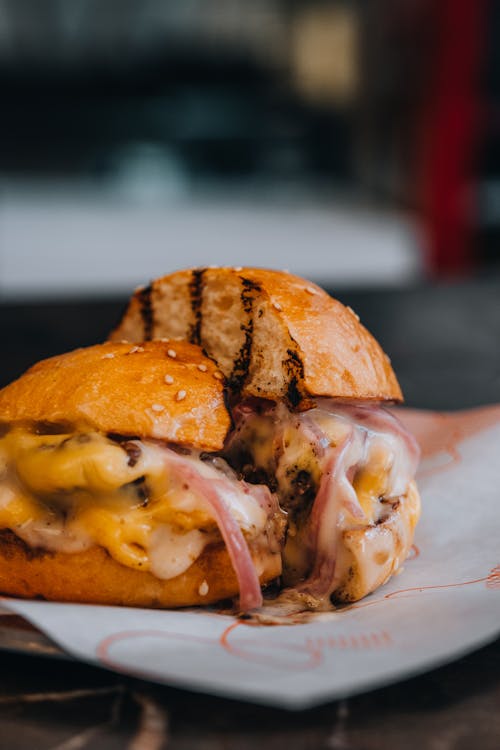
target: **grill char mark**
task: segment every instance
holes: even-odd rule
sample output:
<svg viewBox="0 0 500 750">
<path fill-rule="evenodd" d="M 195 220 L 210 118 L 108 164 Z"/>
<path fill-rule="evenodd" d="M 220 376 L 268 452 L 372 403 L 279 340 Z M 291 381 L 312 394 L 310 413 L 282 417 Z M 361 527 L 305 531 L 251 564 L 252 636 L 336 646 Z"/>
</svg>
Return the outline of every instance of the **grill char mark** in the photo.
<svg viewBox="0 0 500 750">
<path fill-rule="evenodd" d="M 202 301 L 204 281 L 205 267 L 200 269 L 193 269 L 189 289 L 191 305 L 194 321 L 191 327 L 189 337 L 190 342 L 197 345 L 201 345 L 202 308 Z"/>
<path fill-rule="evenodd" d="M 290 348 L 287 351 L 287 357 L 283 363 L 288 376 L 288 380 L 286 398 L 290 405 L 295 408 L 303 401 L 305 394 L 302 393 L 300 385 L 304 380 L 304 364 L 297 351 Z"/>
<path fill-rule="evenodd" d="M 254 327 L 254 303 L 256 295 L 261 289 L 259 284 L 249 279 L 242 278 L 242 289 L 240 297 L 243 309 L 247 317 L 247 322 L 241 326 L 244 333 L 244 339 L 238 355 L 234 361 L 232 371 L 229 378 L 229 386 L 233 391 L 237 391 L 241 390 L 248 376 L 250 366 Z"/>
<path fill-rule="evenodd" d="M 140 312 L 142 320 L 144 332 L 144 339 L 145 341 L 153 339 L 154 323 L 154 313 L 152 299 L 153 285 L 151 284 L 143 288 L 138 294 L 138 298 L 140 306 Z"/>
</svg>

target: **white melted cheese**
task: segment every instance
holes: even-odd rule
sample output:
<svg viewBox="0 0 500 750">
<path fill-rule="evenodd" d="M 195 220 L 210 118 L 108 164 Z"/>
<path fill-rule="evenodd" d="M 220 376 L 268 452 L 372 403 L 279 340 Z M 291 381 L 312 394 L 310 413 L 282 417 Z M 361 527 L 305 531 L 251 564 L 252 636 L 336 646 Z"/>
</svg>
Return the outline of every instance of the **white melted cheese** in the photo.
<svg viewBox="0 0 500 750">
<path fill-rule="evenodd" d="M 221 458 L 203 461 L 196 455 L 175 455 L 158 441 L 130 440 L 123 446 L 99 433 L 79 433 L 72 435 L 36 435 L 18 427 L 0 438 L 0 529 L 11 529 L 31 547 L 72 554 L 100 544 L 118 563 L 168 579 L 184 573 L 199 557 L 207 545 L 223 541 L 214 506 L 193 474 L 213 488 L 248 542 L 266 538 L 272 510 L 256 490 L 238 481 Z M 277 480 L 280 502 L 288 514 L 288 532 L 284 555 L 284 581 L 292 586 L 321 569 L 324 559 L 335 562 L 331 586 L 343 576 L 350 559 L 338 542 L 346 531 L 371 528 L 390 517 L 393 503 L 407 494 L 416 463 L 409 443 L 383 410 L 318 399 L 316 408 L 302 414 L 292 414 L 281 404 L 260 414 L 249 409 L 239 418 L 227 450 L 228 460 L 238 466 L 241 455 L 250 456 L 252 466 Z M 364 579 L 372 580 L 379 563 L 365 559 L 361 553 L 357 557 Z M 258 574 L 262 567 L 253 551 L 253 564 Z M 381 541 L 378 557 L 381 561 L 386 552 Z M 332 480 L 322 485 L 331 472 Z M 394 550 L 395 565 L 400 562 Z"/>
<path fill-rule="evenodd" d="M 130 441 L 128 445 L 134 454 L 134 459 L 117 443 L 98 433 L 87 433 L 72 435 L 36 435 L 20 428 L 12 430 L 0 440 L 0 528 L 9 528 L 31 547 L 66 553 L 81 552 L 96 544 L 102 546 L 121 564 L 144 571 L 150 571 L 160 578 L 169 579 L 187 570 L 209 543 L 222 540 L 210 505 L 199 492 L 193 491 L 180 473 L 168 467 L 163 446 L 156 442 Z M 182 456 L 181 460 L 208 481 L 216 481 L 227 508 L 249 540 L 255 537 L 267 526 L 268 514 L 235 478 L 233 482 L 211 465 L 194 456 Z M 148 498 L 146 503 L 134 483 L 144 481 Z"/>
<path fill-rule="evenodd" d="M 262 411 L 243 410 L 238 416 L 236 432 L 229 443 L 229 455 L 238 460 L 238 455 L 251 455 L 253 469 L 262 469 L 277 480 L 280 502 L 289 513 L 289 526 L 284 556 L 284 579 L 291 586 L 307 577 L 319 555 L 335 558 L 343 531 L 374 527 L 390 515 L 393 502 L 406 495 L 416 467 L 416 447 L 412 446 L 390 414 L 377 407 L 341 404 L 329 399 L 318 399 L 316 408 L 303 413 L 292 414 L 282 404 Z M 318 490 L 330 465 L 334 473 L 326 494 L 322 496 L 321 511 L 316 507 L 311 496 L 303 502 L 300 487 L 301 474 Z M 332 584 L 342 576 L 337 568 Z M 332 461 L 338 453 L 338 460 Z"/>
<path fill-rule="evenodd" d="M 168 525 L 164 524 L 156 528 L 151 535 L 149 547 L 149 559 L 151 571 L 160 579 L 168 579 L 176 577 L 186 571 L 199 557 L 206 545 L 206 535 L 196 529 L 183 533 Z"/>
</svg>

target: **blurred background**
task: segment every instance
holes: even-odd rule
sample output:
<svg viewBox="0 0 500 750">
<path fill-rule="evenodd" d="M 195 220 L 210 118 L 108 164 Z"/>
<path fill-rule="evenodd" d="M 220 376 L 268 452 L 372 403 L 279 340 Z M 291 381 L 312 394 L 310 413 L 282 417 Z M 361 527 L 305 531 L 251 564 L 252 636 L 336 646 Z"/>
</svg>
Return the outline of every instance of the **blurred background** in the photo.
<svg viewBox="0 0 500 750">
<path fill-rule="evenodd" d="M 430 280 L 492 275 L 500 266 L 500 3 L 489 0 L 309 0 L 0 0 L 0 301 L 120 296 L 152 277 L 180 267 L 198 264 L 249 264 L 291 269 L 332 289 L 401 288 Z"/>
</svg>

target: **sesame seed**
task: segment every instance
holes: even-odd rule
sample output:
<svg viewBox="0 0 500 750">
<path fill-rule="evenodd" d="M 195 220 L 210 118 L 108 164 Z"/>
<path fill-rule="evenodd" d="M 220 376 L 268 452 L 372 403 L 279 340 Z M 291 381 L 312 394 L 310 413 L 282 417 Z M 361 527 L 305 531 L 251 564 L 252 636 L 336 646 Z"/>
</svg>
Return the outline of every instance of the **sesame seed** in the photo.
<svg viewBox="0 0 500 750">
<path fill-rule="evenodd" d="M 391 365 L 391 358 L 386 354 L 385 353 L 385 358 L 389 365 L 390 363 Z"/>
<path fill-rule="evenodd" d="M 347 308 L 352 315 L 359 321 L 360 319 L 356 312 L 349 306 L 347 306 Z"/>
<path fill-rule="evenodd" d="M 167 355 L 172 358 L 176 358 L 177 356 L 177 354 L 175 350 L 173 349 L 168 349 L 167 351 Z"/>
<path fill-rule="evenodd" d="M 307 287 L 306 286 L 305 291 L 312 295 L 314 295 L 318 294 L 317 290 L 315 288 L 311 287 Z"/>
<path fill-rule="evenodd" d="M 224 378 L 224 377 L 223 373 L 219 371 L 215 371 L 213 374 L 214 378 L 215 378 L 218 380 L 223 380 Z"/>
<path fill-rule="evenodd" d="M 128 344 L 131 342 L 127 341 L 129 340 L 123 339 L 118 343 L 124 344 Z"/>
<path fill-rule="evenodd" d="M 204 372 L 208 371 L 207 370 L 207 366 L 204 364 L 200 364 L 197 366 L 199 371 Z"/>
<path fill-rule="evenodd" d="M 234 267 L 234 271 L 238 273 L 242 271 L 243 269 L 243 267 L 241 266 L 236 266 L 238 267 Z"/>
<path fill-rule="evenodd" d="M 144 348 L 140 346 L 134 346 L 129 352 L 129 354 L 131 354 L 144 351 Z"/>
<path fill-rule="evenodd" d="M 104 355 L 103 355 L 102 359 L 110 359 L 114 358 L 115 354 L 113 353 L 108 353 Z"/>
<path fill-rule="evenodd" d="M 185 399 L 186 395 L 187 395 L 185 390 L 181 390 L 177 392 L 176 396 L 176 400 L 179 401 Z"/>
<path fill-rule="evenodd" d="M 166 343 L 170 340 L 166 337 L 162 337 L 158 339 L 160 340 L 158 341 L 164 342 L 162 343 Z"/>
<path fill-rule="evenodd" d="M 164 375 L 164 379 L 165 383 L 169 384 L 169 385 L 173 384 L 174 380 L 173 376 L 169 374 Z"/>
<path fill-rule="evenodd" d="M 165 407 L 163 405 L 156 403 L 151 406 L 152 410 L 156 412 L 160 412 L 164 411 Z"/>
<path fill-rule="evenodd" d="M 202 580 L 204 581 L 200 584 L 198 591 L 201 597 L 202 596 L 206 596 L 209 590 L 209 588 L 208 584 L 206 580 Z"/>
<path fill-rule="evenodd" d="M 276 310 L 280 311 L 282 310 L 282 306 L 277 302 L 272 302 L 273 306 Z"/>
</svg>

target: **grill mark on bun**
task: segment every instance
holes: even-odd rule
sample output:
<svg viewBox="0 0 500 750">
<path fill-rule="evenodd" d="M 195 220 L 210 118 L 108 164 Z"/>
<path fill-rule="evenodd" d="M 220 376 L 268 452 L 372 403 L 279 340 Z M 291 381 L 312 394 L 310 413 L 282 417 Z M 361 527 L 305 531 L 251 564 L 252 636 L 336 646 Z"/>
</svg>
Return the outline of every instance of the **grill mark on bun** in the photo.
<svg viewBox="0 0 500 750">
<path fill-rule="evenodd" d="M 201 268 L 192 270 L 191 280 L 188 285 L 189 289 L 191 305 L 194 321 L 190 328 L 189 341 L 194 344 L 201 345 L 202 307 L 202 300 L 205 268 Z"/>
<path fill-rule="evenodd" d="M 261 291 L 261 285 L 251 280 L 241 277 L 243 287 L 240 296 L 242 306 L 247 319 L 246 323 L 242 324 L 241 328 L 244 333 L 244 339 L 239 351 L 238 355 L 234 361 L 232 371 L 229 377 L 229 385 L 233 391 L 237 391 L 241 390 L 245 383 L 249 373 L 254 329 L 254 303 L 257 293 Z"/>
<path fill-rule="evenodd" d="M 154 322 L 154 313 L 152 299 L 153 285 L 150 284 L 138 292 L 138 298 L 143 326 L 143 340 L 150 340 L 153 338 Z"/>
<path fill-rule="evenodd" d="M 295 408 L 300 404 L 304 397 L 304 395 L 301 390 L 301 385 L 304 381 L 304 364 L 297 351 L 290 348 L 287 351 L 287 358 L 283 361 L 283 365 L 288 377 L 287 389 L 285 397 L 291 406 Z"/>
<path fill-rule="evenodd" d="M 230 418 L 230 426 L 228 432 L 228 436 L 235 428 L 235 423 L 233 415 L 232 402 L 231 395 L 232 395 L 230 390 L 227 386 L 223 386 L 223 398 L 225 406 Z"/>
</svg>

